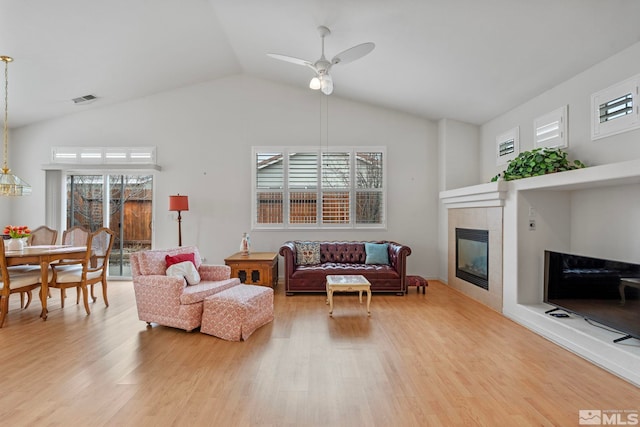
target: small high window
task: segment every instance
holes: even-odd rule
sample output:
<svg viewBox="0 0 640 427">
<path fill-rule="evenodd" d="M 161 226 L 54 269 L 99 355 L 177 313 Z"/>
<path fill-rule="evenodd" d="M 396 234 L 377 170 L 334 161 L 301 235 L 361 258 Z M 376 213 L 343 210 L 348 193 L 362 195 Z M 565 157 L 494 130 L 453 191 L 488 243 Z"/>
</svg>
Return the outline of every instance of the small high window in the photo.
<svg viewBox="0 0 640 427">
<path fill-rule="evenodd" d="M 122 165 L 126 164 L 137 165 L 155 165 L 156 157 L 156 148 L 151 146 L 143 147 L 52 147 L 51 154 L 51 164 L 118 164 Z"/>
<path fill-rule="evenodd" d="M 505 164 L 516 157 L 519 153 L 519 126 L 512 129 L 501 134 L 496 137 L 496 164 L 501 165 Z"/>
<path fill-rule="evenodd" d="M 537 148 L 563 148 L 568 146 L 567 129 L 567 107 L 566 105 L 535 119 L 534 124 L 534 146 Z"/>
<path fill-rule="evenodd" d="M 603 104 L 599 105 L 599 121 L 602 123 L 616 119 L 624 116 L 633 113 L 633 95 L 629 92 L 628 94 Z"/>
<path fill-rule="evenodd" d="M 591 136 L 593 140 L 639 128 L 640 128 L 639 96 L 640 78 L 640 74 L 594 94 L 591 96 L 592 126 Z"/>
</svg>

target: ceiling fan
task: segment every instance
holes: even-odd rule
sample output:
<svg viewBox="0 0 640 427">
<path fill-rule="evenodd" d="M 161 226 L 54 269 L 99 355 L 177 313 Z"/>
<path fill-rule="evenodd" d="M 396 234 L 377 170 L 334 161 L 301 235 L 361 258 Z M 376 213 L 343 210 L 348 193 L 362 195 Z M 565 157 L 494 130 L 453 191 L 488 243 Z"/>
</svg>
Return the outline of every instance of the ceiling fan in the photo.
<svg viewBox="0 0 640 427">
<path fill-rule="evenodd" d="M 339 53 L 330 60 L 326 60 L 324 49 L 324 38 L 332 33 L 326 26 L 319 26 L 318 29 L 321 39 L 322 52 L 319 60 L 313 62 L 285 55 L 270 53 L 266 54 L 272 58 L 300 65 L 306 66 L 314 70 L 315 75 L 310 82 L 309 87 L 314 90 L 319 90 L 326 95 L 330 95 L 333 90 L 333 81 L 329 72 L 332 66 L 342 63 L 347 63 L 358 59 L 370 53 L 374 49 L 375 44 L 371 42 L 363 43 L 350 48 Z"/>
</svg>

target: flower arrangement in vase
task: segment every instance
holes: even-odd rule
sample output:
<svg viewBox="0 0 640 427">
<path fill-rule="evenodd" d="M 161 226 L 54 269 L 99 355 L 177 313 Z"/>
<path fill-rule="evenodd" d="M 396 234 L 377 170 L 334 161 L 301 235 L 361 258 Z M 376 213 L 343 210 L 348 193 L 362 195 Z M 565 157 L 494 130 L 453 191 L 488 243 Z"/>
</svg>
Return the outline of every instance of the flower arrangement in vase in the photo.
<svg viewBox="0 0 640 427">
<path fill-rule="evenodd" d="M 4 229 L 3 234 L 11 236 L 7 244 L 7 250 L 22 250 L 24 247 L 25 239 L 31 235 L 31 231 L 28 226 L 17 226 L 7 225 Z"/>
<path fill-rule="evenodd" d="M 4 229 L 3 233 L 8 235 L 12 238 L 17 239 L 31 236 L 31 231 L 28 226 L 17 226 L 7 225 Z"/>
</svg>

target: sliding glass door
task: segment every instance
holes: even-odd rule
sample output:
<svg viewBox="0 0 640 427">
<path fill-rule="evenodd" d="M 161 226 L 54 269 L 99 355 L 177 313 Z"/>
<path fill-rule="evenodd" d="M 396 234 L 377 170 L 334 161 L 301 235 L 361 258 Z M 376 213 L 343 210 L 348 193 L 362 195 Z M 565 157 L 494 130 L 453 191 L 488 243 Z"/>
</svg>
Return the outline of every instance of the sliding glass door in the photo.
<svg viewBox="0 0 640 427">
<path fill-rule="evenodd" d="M 66 225 L 68 228 L 78 225 L 94 231 L 104 226 L 110 228 L 115 234 L 109 265 L 109 277 L 114 278 L 120 277 L 125 278 L 131 277 L 129 257 L 132 252 L 151 248 L 152 230 L 152 201 L 153 175 L 93 174 L 74 175 L 70 174 L 66 176 L 67 194 Z"/>
</svg>

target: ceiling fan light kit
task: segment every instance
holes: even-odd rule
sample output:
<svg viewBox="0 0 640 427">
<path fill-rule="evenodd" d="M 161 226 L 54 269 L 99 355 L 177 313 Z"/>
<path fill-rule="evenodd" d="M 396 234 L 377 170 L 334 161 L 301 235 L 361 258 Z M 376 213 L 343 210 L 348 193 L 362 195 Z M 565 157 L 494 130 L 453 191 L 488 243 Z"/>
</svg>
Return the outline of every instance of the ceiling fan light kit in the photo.
<svg viewBox="0 0 640 427">
<path fill-rule="evenodd" d="M 308 67 L 312 69 L 315 73 L 309 84 L 309 88 L 315 90 L 319 90 L 326 95 L 330 95 L 333 91 L 333 80 L 329 72 L 332 66 L 341 63 L 348 63 L 360 58 L 368 54 L 375 48 L 375 44 L 371 42 L 363 43 L 343 51 L 333 57 L 330 61 L 326 59 L 324 49 L 324 38 L 332 33 L 326 26 L 319 26 L 318 29 L 321 39 L 321 57 L 317 61 L 313 62 L 285 55 L 269 53 L 267 55 L 272 58 Z"/>
<path fill-rule="evenodd" d="M 326 95 L 330 95 L 333 90 L 333 84 L 332 77 L 327 74 L 320 74 L 320 75 L 313 77 L 310 82 L 309 87 L 314 90 L 319 90 Z"/>
</svg>

